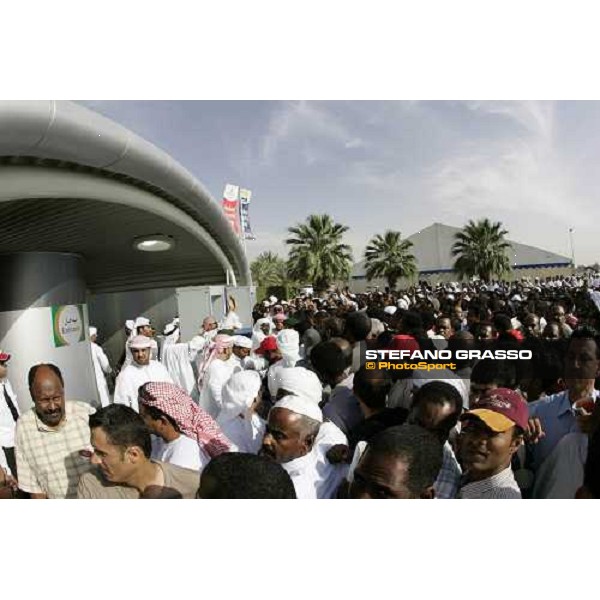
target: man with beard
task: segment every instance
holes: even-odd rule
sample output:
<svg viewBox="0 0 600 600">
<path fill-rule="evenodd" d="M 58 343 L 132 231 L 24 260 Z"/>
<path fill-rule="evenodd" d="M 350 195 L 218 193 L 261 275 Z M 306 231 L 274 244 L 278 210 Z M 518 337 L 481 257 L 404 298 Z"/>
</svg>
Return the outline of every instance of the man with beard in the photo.
<svg viewBox="0 0 600 600">
<path fill-rule="evenodd" d="M 60 370 L 54 364 L 39 364 L 30 369 L 28 378 L 29 388 L 34 405 L 32 409 L 22 415 L 17 422 L 16 433 L 16 457 L 20 489 L 30 494 L 32 498 L 76 498 L 79 477 L 90 469 L 89 452 L 89 432 L 88 418 L 95 410 L 87 403 L 76 401 L 65 401 L 63 379 Z"/>
<path fill-rule="evenodd" d="M 114 396 L 114 404 L 126 404 L 139 412 L 138 393 L 139 387 L 148 382 L 167 382 L 172 383 L 172 379 L 169 373 L 162 363 L 151 359 L 152 340 L 142 334 L 130 339 L 128 343 L 134 361 L 122 370 L 116 380 Z"/>
</svg>

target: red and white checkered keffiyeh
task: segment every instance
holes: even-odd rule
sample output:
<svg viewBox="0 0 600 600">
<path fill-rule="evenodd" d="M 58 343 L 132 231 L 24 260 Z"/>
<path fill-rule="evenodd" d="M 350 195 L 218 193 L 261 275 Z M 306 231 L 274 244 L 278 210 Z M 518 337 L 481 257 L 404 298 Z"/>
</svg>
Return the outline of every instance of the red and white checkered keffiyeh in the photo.
<svg viewBox="0 0 600 600">
<path fill-rule="evenodd" d="M 201 392 L 205 377 L 209 367 L 213 360 L 225 349 L 233 347 L 233 337 L 225 334 L 217 334 L 210 343 L 207 343 L 204 350 L 202 360 L 198 365 L 198 377 L 197 386 Z"/>
<path fill-rule="evenodd" d="M 231 449 L 231 443 L 224 435 L 216 422 L 208 413 L 198 406 L 184 390 L 175 384 L 164 382 L 150 382 L 143 385 L 139 391 L 139 398 L 141 403 L 159 409 L 175 421 L 183 434 L 197 441 L 200 447 L 212 458 L 226 452 Z"/>
</svg>

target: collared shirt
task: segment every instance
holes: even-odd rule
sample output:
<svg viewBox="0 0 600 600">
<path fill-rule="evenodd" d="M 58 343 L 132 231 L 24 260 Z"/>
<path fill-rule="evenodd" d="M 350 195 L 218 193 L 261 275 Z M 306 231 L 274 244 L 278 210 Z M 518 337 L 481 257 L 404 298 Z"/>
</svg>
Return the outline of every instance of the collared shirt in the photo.
<svg viewBox="0 0 600 600">
<path fill-rule="evenodd" d="M 437 478 L 434 484 L 435 498 L 440 499 L 453 499 L 457 497 L 461 482 L 462 472 L 455 455 L 449 442 L 447 440 L 443 447 L 443 458 L 442 465 Z"/>
<path fill-rule="evenodd" d="M 545 435 L 535 444 L 530 444 L 528 449 L 532 458 L 532 469 L 537 471 L 556 446 L 562 437 L 569 433 L 579 432 L 576 418 L 572 411 L 568 390 L 550 396 L 533 402 L 529 404 L 529 410 L 530 418 L 539 418 Z M 593 393 L 594 398 L 598 398 L 599 392 L 595 389 Z"/>
<path fill-rule="evenodd" d="M 573 499 L 578 489 L 583 485 L 584 477 L 584 470 L 588 452 L 588 435 L 581 433 L 569 433 L 562 438 L 537 472 L 533 492 L 533 498 L 540 499 Z"/>
<path fill-rule="evenodd" d="M 15 422 L 5 398 L 4 391 L 6 390 L 13 403 L 18 412 L 19 410 L 16 396 L 8 379 L 0 380 L 0 447 L 10 448 L 15 446 Z"/>
<path fill-rule="evenodd" d="M 50 428 L 39 419 L 34 408 L 21 415 L 17 423 L 15 450 L 20 489 L 26 492 L 46 495 L 50 498 L 75 498 L 77 494 L 77 487 L 80 476 L 91 468 L 90 460 L 79 453 L 83 450 L 88 450 L 90 446 L 90 431 L 88 421 L 89 417 L 94 411 L 93 407 L 87 403 L 76 401 L 65 401 L 65 418 L 58 428 Z"/>
<path fill-rule="evenodd" d="M 458 498 L 463 499 L 522 499 L 521 493 L 510 466 L 499 473 L 491 477 L 482 480 L 464 484 L 460 489 Z"/>
</svg>

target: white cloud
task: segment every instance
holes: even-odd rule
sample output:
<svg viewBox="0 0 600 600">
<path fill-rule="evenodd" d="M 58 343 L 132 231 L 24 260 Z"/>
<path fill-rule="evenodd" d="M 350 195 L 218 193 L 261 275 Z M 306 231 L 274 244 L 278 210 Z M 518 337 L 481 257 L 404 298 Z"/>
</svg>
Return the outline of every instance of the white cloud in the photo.
<svg viewBox="0 0 600 600">
<path fill-rule="evenodd" d="M 360 148 L 364 146 L 364 141 L 359 138 L 353 138 L 345 143 L 345 148 L 349 149 Z"/>
<path fill-rule="evenodd" d="M 565 215 L 565 202 L 570 201 L 570 183 L 563 169 L 559 168 L 560 158 L 554 145 L 552 132 L 554 128 L 552 107 L 544 104 L 529 103 L 486 103 L 470 108 L 492 114 L 499 114 L 509 118 L 524 128 L 520 136 L 502 135 L 493 139 L 486 138 L 476 141 L 470 140 L 459 145 L 454 152 L 430 169 L 430 190 L 432 202 L 442 206 L 445 213 L 454 212 L 459 208 L 462 213 L 480 215 L 493 214 L 524 213 L 551 216 L 559 218 Z"/>
<path fill-rule="evenodd" d="M 467 107 L 474 111 L 478 111 L 487 114 L 504 116 L 518 124 L 531 133 L 537 136 L 550 140 L 553 134 L 555 106 L 553 102 L 523 101 L 486 101 L 484 102 L 467 102 Z"/>
<path fill-rule="evenodd" d="M 273 116 L 270 121 L 267 132 L 261 143 L 260 155 L 263 165 L 267 166 L 273 164 L 281 146 L 285 144 L 289 146 L 295 142 L 303 141 L 302 154 L 307 164 L 311 164 L 324 158 L 326 154 L 321 144 L 327 140 L 347 149 L 360 148 L 363 144 L 361 138 L 353 134 L 338 117 L 329 110 L 327 106 L 305 101 L 285 103 Z"/>
</svg>

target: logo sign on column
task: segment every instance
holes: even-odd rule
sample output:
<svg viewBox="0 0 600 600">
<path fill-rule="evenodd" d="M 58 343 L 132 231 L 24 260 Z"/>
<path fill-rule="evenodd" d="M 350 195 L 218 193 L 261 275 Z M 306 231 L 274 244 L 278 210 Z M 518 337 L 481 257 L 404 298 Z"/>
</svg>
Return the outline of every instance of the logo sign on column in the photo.
<svg viewBox="0 0 600 600">
<path fill-rule="evenodd" d="M 57 306 L 52 306 L 52 318 L 54 343 L 55 347 L 62 347 L 76 344 L 85 340 L 84 316 L 83 305 L 61 305 Z"/>
</svg>

